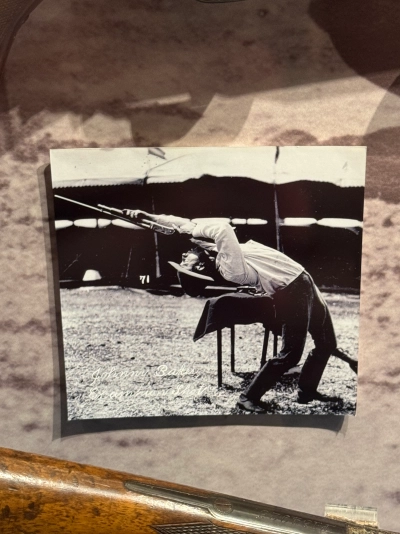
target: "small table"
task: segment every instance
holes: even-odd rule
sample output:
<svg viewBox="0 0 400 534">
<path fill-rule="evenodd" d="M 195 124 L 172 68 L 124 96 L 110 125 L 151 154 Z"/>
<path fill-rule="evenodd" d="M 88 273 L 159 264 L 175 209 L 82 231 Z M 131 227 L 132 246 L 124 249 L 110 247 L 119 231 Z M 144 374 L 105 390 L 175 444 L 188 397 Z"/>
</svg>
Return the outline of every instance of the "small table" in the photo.
<svg viewBox="0 0 400 534">
<path fill-rule="evenodd" d="M 274 344 L 273 351 L 275 356 L 277 353 L 277 344 L 280 328 L 276 319 L 275 310 L 272 299 L 266 296 L 254 295 L 243 293 L 233 293 L 222 296 L 208 299 L 205 305 L 193 338 L 196 341 L 205 335 L 215 331 L 217 332 L 217 355 L 218 387 L 222 386 L 222 328 L 230 328 L 231 332 L 231 371 L 235 373 L 235 324 L 245 324 L 262 323 L 265 329 L 261 361 L 261 367 L 265 364 L 270 330 L 274 332 Z"/>
</svg>

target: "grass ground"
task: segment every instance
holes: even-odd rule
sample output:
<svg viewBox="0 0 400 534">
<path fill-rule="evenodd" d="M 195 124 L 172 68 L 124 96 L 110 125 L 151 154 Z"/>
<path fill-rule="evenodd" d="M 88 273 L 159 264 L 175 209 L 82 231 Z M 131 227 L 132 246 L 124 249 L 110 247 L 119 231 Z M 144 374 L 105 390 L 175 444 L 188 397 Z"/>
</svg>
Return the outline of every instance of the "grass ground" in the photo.
<svg viewBox="0 0 400 534">
<path fill-rule="evenodd" d="M 152 416 L 223 415 L 242 413 L 236 408 L 237 398 L 258 368 L 262 347 L 264 330 L 261 324 L 236 326 L 236 374 L 230 371 L 230 352 L 229 330 L 223 330 L 223 386 L 217 389 L 216 333 L 211 333 L 195 343 L 191 340 L 206 300 L 184 296 L 154 295 L 143 290 L 125 289 L 117 287 L 96 287 L 61 291 L 68 412 L 68 419 L 84 419 Z M 296 403 L 298 371 L 284 376 L 274 389 L 268 392 L 263 399 L 270 405 L 270 414 L 355 414 L 357 379 L 346 363 L 331 357 L 318 390 L 328 394 L 334 393 L 342 397 L 342 403 L 323 403 L 315 401 L 306 405 Z M 351 295 L 325 294 L 335 323 L 339 346 L 353 358 L 357 358 L 359 298 Z M 304 356 L 312 347 L 312 340 L 308 339 Z M 272 346 L 267 353 L 272 355 Z"/>
</svg>

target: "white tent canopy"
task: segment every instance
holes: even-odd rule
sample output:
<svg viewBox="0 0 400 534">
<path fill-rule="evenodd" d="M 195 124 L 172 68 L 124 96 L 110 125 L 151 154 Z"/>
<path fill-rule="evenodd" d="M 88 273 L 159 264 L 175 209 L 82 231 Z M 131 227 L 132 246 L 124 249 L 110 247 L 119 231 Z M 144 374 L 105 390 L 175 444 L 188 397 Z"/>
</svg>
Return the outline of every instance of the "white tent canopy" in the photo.
<svg viewBox="0 0 400 534">
<path fill-rule="evenodd" d="M 114 185 L 126 183 L 131 183 L 144 178 L 149 167 L 147 148 L 120 148 L 114 149 L 80 148 L 78 149 L 56 149 L 50 151 L 51 170 L 53 187 L 58 188 L 63 187 L 107 185 Z"/>
<path fill-rule="evenodd" d="M 365 186 L 366 147 L 323 147 L 258 147 L 232 148 L 165 149 L 168 161 L 150 171 L 148 183 L 179 182 L 192 178 L 198 178 L 206 174 L 216 176 L 246 177 L 265 182 L 281 184 L 301 180 L 328 182 L 341 186 Z"/>
<path fill-rule="evenodd" d="M 366 147 L 329 146 L 309 147 L 271 147 L 213 147 L 185 148 L 173 147 L 163 148 L 164 158 L 158 157 L 145 148 L 83 149 L 59 149 L 51 151 L 51 162 L 53 187 L 61 187 L 91 185 L 114 185 L 134 182 L 147 178 L 147 183 L 182 182 L 191 178 L 199 178 L 204 175 L 210 175 L 218 177 L 245 177 L 269 183 L 286 183 L 301 180 L 328 182 L 343 186 L 365 186 Z"/>
<path fill-rule="evenodd" d="M 261 181 L 269 181 L 271 164 L 274 160 L 276 147 L 269 147 L 204 147 L 200 148 L 180 149 L 165 149 L 167 162 L 150 170 L 148 183 L 182 182 L 190 178 L 199 178 L 204 175 L 209 175 L 219 177 L 242 177 L 251 178 Z"/>
<path fill-rule="evenodd" d="M 306 180 L 328 182 L 344 187 L 355 186 L 365 186 L 366 152 L 366 147 L 340 146 L 336 147 L 332 146 L 320 146 L 316 147 L 281 147 L 279 150 L 279 157 L 275 169 L 276 183 L 285 183 L 300 180 Z"/>
</svg>

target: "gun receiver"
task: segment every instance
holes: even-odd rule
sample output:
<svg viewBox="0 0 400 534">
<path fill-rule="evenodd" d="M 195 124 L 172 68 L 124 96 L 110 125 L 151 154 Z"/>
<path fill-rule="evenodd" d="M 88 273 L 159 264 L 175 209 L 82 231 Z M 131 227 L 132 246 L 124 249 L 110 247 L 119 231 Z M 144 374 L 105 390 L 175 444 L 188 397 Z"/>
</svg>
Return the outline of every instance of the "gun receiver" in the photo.
<svg viewBox="0 0 400 534">
<path fill-rule="evenodd" d="M 174 229 L 149 220 L 142 218 L 144 219 L 136 219 L 129 221 L 138 226 L 152 230 L 156 232 L 162 233 L 167 235 L 171 235 L 175 233 Z M 117 214 L 121 218 L 125 219 L 123 210 L 111 207 L 106 206 L 101 204 L 96 205 L 102 210 L 107 213 L 112 214 Z"/>
<path fill-rule="evenodd" d="M 34 534 L 131 534 L 199 534 L 267 533 L 284 534 L 384 534 L 379 528 L 361 527 L 354 523 L 323 518 L 245 500 L 114 471 L 7 449 L 0 449 L 0 533 L 5 534 L 17 533 Z"/>
</svg>

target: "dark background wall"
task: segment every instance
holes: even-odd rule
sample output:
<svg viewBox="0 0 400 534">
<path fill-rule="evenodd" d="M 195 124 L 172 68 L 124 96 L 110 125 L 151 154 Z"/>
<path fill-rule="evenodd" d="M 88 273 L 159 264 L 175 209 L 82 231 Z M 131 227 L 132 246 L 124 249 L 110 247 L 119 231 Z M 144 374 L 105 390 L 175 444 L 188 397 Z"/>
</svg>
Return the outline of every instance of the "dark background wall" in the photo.
<svg viewBox="0 0 400 534">
<path fill-rule="evenodd" d="M 244 178 L 203 176 L 199 179 L 192 179 L 179 183 L 159 183 L 148 185 L 127 185 L 61 188 L 54 191 L 58 194 L 95 206 L 99 203 L 122 209 L 129 207 L 192 218 L 200 217 L 259 218 L 269 221 L 267 225 L 235 225 L 240 243 L 252 239 L 271 247 L 277 248 L 274 185 Z M 175 273 L 168 264 L 169 260 L 180 261 L 181 255 L 190 245 L 184 236 L 163 236 L 140 230 L 132 230 L 112 226 L 101 229 L 68 228 L 57 231 L 60 274 L 61 283 L 80 283 L 86 269 L 98 270 L 103 281 L 96 283 L 129 285 L 135 287 L 144 287 L 140 276 L 150 276 L 150 282 L 146 282 L 145 287 L 166 286 L 176 282 Z M 313 225 L 306 227 L 280 226 L 281 250 L 300 262 L 314 277 L 317 283 L 325 288 L 359 290 L 360 279 L 362 231 Z M 279 217 L 310 217 L 318 219 L 329 217 L 356 219 L 362 221 L 364 188 L 358 187 L 343 188 L 329 183 L 300 181 L 276 186 Z M 90 210 L 55 198 L 55 219 L 75 219 L 102 216 Z M 158 255 L 160 278 L 156 278 L 156 255 Z"/>
</svg>

